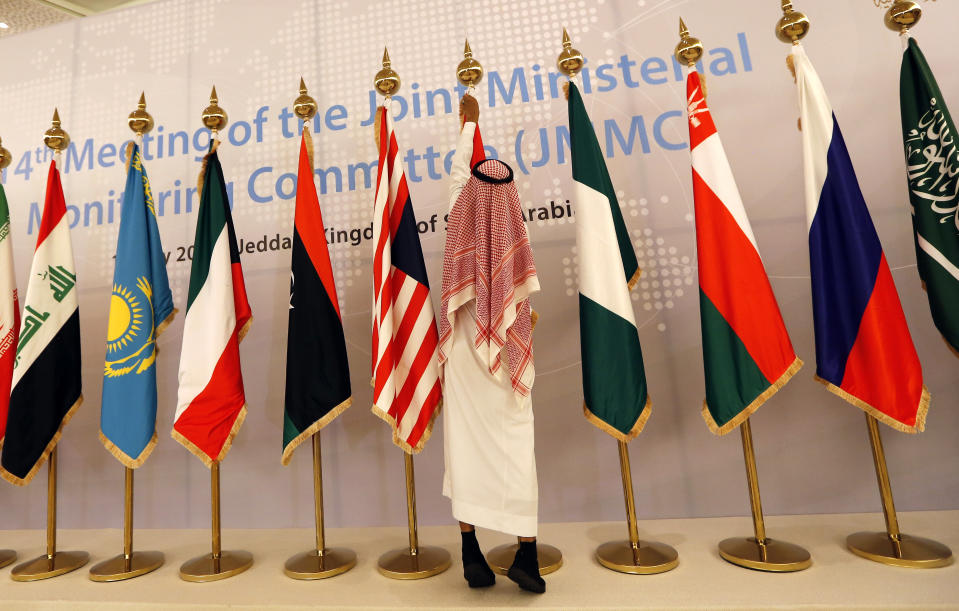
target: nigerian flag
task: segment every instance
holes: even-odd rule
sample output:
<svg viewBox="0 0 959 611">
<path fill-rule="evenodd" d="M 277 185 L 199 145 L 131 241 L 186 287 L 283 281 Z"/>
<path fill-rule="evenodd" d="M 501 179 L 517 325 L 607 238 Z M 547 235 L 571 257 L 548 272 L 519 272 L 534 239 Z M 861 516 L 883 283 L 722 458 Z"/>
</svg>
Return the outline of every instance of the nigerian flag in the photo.
<svg viewBox="0 0 959 611">
<path fill-rule="evenodd" d="M 934 323 L 953 350 L 959 352 L 959 244 L 959 154 L 956 129 L 934 77 L 916 41 L 910 37 L 902 59 L 900 83 L 902 126 L 918 268 L 919 274 L 927 293 Z"/>
<path fill-rule="evenodd" d="M 629 291 L 638 279 L 640 271 L 600 147 L 576 84 L 571 81 L 568 88 L 571 158 L 575 192 L 579 285 L 580 331 L 585 415 L 593 424 L 621 441 L 627 441 L 640 433 L 649 417 L 650 409 L 642 354 Z"/>
</svg>

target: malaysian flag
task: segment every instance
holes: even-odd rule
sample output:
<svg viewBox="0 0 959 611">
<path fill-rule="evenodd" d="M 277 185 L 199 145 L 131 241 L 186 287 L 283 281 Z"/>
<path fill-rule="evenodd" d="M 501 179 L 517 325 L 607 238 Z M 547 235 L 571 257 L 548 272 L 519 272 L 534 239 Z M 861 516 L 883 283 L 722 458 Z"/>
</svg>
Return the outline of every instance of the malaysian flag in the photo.
<svg viewBox="0 0 959 611">
<path fill-rule="evenodd" d="M 393 426 L 393 442 L 409 453 L 418 453 L 430 436 L 433 422 L 439 412 L 441 397 L 438 363 L 438 334 L 417 227 L 393 129 L 392 117 L 385 106 L 378 109 L 379 153 L 377 185 L 374 206 L 374 275 L 372 355 L 373 412 Z"/>
</svg>

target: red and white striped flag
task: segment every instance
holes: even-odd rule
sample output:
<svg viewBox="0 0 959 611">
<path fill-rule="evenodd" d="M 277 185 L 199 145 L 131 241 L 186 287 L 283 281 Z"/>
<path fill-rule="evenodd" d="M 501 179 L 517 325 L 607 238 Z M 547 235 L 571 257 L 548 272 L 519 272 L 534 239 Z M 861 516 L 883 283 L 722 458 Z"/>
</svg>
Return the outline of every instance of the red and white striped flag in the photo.
<svg viewBox="0 0 959 611">
<path fill-rule="evenodd" d="M 384 106 L 379 112 L 379 158 L 373 222 L 374 244 L 373 326 L 372 331 L 373 412 L 393 426 L 393 442 L 409 453 L 418 453 L 430 436 L 434 419 L 439 412 L 442 396 L 438 364 L 438 333 L 418 231 L 393 129 L 392 117 Z"/>
</svg>

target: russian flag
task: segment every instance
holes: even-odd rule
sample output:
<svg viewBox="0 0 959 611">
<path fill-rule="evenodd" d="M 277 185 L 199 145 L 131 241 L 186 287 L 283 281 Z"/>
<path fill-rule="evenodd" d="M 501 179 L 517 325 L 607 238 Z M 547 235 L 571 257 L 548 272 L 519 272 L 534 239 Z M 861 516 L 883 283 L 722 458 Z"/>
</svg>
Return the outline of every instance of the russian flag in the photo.
<svg viewBox="0 0 959 611">
<path fill-rule="evenodd" d="M 930 397 L 923 384 L 921 367 L 883 250 L 862 194 L 837 122 L 820 80 L 801 45 L 794 45 L 792 54 L 799 94 L 805 177 L 805 196 L 809 237 L 810 261 L 818 379 L 831 391 L 897 430 L 913 433 L 923 430 Z"/>
</svg>

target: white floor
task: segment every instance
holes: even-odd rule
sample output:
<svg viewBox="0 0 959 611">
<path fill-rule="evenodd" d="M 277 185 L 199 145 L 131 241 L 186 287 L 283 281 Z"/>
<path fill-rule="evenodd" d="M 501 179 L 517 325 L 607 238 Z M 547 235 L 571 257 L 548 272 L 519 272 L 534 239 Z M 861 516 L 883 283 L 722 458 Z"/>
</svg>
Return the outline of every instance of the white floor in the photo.
<svg viewBox="0 0 959 611">
<path fill-rule="evenodd" d="M 802 544 L 813 554 L 813 567 L 796 574 L 769 574 L 738 568 L 720 559 L 715 544 L 724 537 L 750 534 L 751 523 L 747 518 L 641 521 L 641 537 L 658 539 L 679 549 L 680 566 L 672 572 L 653 576 L 622 575 L 601 567 L 592 556 L 597 544 L 626 536 L 624 523 L 541 524 L 541 540 L 562 548 L 566 565 L 547 578 L 547 593 L 539 596 L 520 592 L 507 578 L 498 577 L 495 587 L 480 591 L 469 591 L 462 578 L 459 560 L 459 535 L 455 526 L 421 528 L 421 543 L 445 546 L 453 555 L 454 564 L 446 573 L 423 581 L 393 581 L 376 572 L 376 560 L 383 551 L 406 544 L 406 528 L 329 529 L 328 545 L 352 547 L 359 555 L 358 565 L 346 574 L 324 581 L 299 582 L 286 578 L 281 569 L 286 558 L 311 546 L 311 530 L 226 530 L 223 534 L 224 549 L 245 549 L 254 553 L 255 565 L 246 573 L 217 583 L 191 584 L 179 580 L 177 570 L 182 562 L 209 549 L 208 530 L 145 530 L 136 532 L 136 549 L 157 549 L 166 552 L 166 564 L 154 573 L 122 583 L 92 583 L 87 576 L 88 567 L 119 552 L 119 530 L 63 530 L 58 535 L 61 550 L 88 550 L 92 563 L 76 572 L 43 582 L 17 583 L 8 579 L 10 567 L 0 570 L 0 609 L 164 609 L 353 607 L 390 609 L 403 608 L 570 608 L 723 609 L 818 608 L 959 609 L 959 565 L 929 570 L 894 568 L 859 559 L 844 548 L 844 537 L 852 531 L 883 528 L 881 514 L 861 514 L 767 517 L 767 531 L 771 537 Z M 959 511 L 900 513 L 900 523 L 905 533 L 935 538 L 959 553 Z M 9 531 L 0 533 L 0 547 L 18 549 L 21 561 L 43 553 L 43 531 Z M 479 537 L 484 550 L 509 539 L 503 536 L 481 531 Z"/>
</svg>

